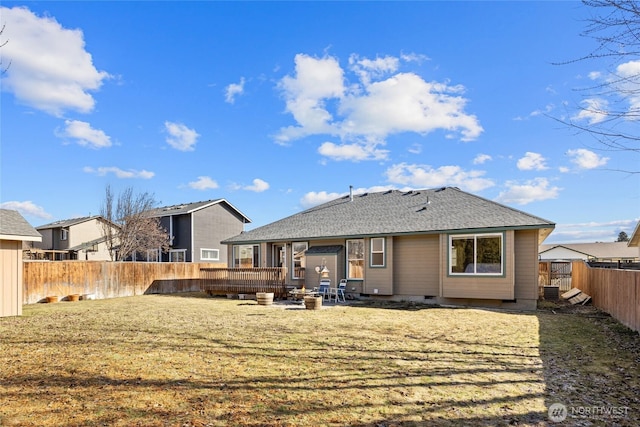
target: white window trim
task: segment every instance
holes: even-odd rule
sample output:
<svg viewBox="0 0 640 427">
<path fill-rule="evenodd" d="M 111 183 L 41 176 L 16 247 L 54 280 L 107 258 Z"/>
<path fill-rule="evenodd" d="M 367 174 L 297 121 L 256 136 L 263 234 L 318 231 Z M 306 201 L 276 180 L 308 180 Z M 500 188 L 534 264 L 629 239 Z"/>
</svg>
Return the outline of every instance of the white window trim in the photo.
<svg viewBox="0 0 640 427">
<path fill-rule="evenodd" d="M 505 237 L 504 233 L 477 233 L 475 234 L 457 234 L 449 235 L 448 267 L 448 274 L 451 276 L 503 276 L 505 271 L 505 255 L 504 251 L 505 243 Z M 477 238 L 498 237 L 500 238 L 500 272 L 491 273 L 473 272 L 453 272 L 453 263 L 451 258 L 452 254 L 453 240 L 462 238 L 465 239 L 473 238 L 474 242 L 474 269 L 477 269 Z"/>
<path fill-rule="evenodd" d="M 186 262 L 186 249 L 173 249 L 169 251 L 169 262 L 178 262 L 180 261 L 175 261 L 171 258 L 173 258 L 173 254 L 178 253 L 183 253 L 183 255 L 184 261 L 181 262 Z"/>
<path fill-rule="evenodd" d="M 201 248 L 200 251 L 200 259 L 204 261 L 219 261 L 220 259 L 220 251 L 219 249 L 207 248 Z M 204 251 L 209 251 L 213 252 L 218 255 L 211 258 L 205 257 L 204 255 Z"/>
<path fill-rule="evenodd" d="M 374 237 L 370 239 L 370 267 L 375 268 L 381 268 L 386 266 L 386 237 Z M 373 258 L 374 253 L 382 253 L 382 264 L 373 264 Z M 382 251 L 374 251 L 373 240 L 382 240 Z"/>
<path fill-rule="evenodd" d="M 61 230 L 60 240 L 63 241 L 69 240 L 68 239 L 68 230 L 63 228 Z"/>
<path fill-rule="evenodd" d="M 160 262 L 161 260 L 160 253 L 160 249 L 151 249 L 146 251 L 146 261 L 149 262 Z M 155 261 L 149 261 L 150 256 L 148 256 L 152 253 L 156 254 L 155 255 Z"/>
</svg>

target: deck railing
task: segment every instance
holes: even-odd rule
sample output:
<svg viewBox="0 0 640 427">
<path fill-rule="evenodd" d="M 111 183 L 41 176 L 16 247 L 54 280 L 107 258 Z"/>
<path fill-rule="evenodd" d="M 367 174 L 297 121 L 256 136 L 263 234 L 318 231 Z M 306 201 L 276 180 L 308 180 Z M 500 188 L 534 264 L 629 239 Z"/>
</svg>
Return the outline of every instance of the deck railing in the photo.
<svg viewBox="0 0 640 427">
<path fill-rule="evenodd" d="M 287 295 L 286 280 L 286 268 L 275 267 L 273 268 L 204 268 L 200 269 L 200 275 L 202 286 L 202 290 L 210 294 L 252 294 L 260 292 L 273 292 L 275 297 L 284 297 Z"/>
</svg>

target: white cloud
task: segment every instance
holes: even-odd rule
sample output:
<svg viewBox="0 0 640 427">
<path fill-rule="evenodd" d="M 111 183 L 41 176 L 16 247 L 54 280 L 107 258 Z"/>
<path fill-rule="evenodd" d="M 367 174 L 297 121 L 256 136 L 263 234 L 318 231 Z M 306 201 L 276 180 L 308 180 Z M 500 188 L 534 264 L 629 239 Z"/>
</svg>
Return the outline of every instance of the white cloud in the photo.
<svg viewBox="0 0 640 427">
<path fill-rule="evenodd" d="M 17 100 L 32 107 L 60 117 L 66 109 L 86 113 L 92 111 L 96 103 L 90 92 L 98 90 L 105 79 L 110 77 L 107 72 L 97 70 L 93 64 L 92 55 L 85 50 L 84 35 L 80 29 L 66 29 L 52 17 L 39 17 L 25 7 L 1 8 L 3 24 L 6 24 L 3 35 L 9 42 L 1 48 L 3 60 L 11 64 L 2 80 L 3 89 L 14 94 Z"/>
<path fill-rule="evenodd" d="M 198 190 L 202 190 L 215 189 L 219 187 L 217 182 L 208 176 L 199 176 L 197 180 L 188 183 L 189 187 Z"/>
<path fill-rule="evenodd" d="M 600 78 L 602 75 L 602 73 L 598 71 L 593 71 L 589 73 L 588 74 L 588 78 L 592 80 L 596 80 Z"/>
<path fill-rule="evenodd" d="M 336 193 L 334 192 L 330 193 L 323 191 L 318 192 L 310 192 L 306 193 L 300 201 L 301 205 L 306 208 L 314 206 L 336 199 L 345 195 L 344 193 Z"/>
<path fill-rule="evenodd" d="M 101 130 L 97 129 L 93 129 L 89 123 L 83 121 L 73 120 L 65 120 L 65 127 L 64 131 L 56 132 L 56 135 L 63 138 L 74 138 L 78 144 L 82 146 L 88 146 L 91 148 L 102 148 L 109 147 L 112 145 L 110 137 Z"/>
<path fill-rule="evenodd" d="M 546 160 L 541 154 L 532 152 L 526 152 L 524 157 L 520 158 L 517 162 L 517 166 L 519 170 L 538 170 L 538 171 L 547 169 L 549 168 L 545 165 Z"/>
<path fill-rule="evenodd" d="M 265 191 L 270 188 L 270 185 L 265 181 L 261 179 L 257 178 L 253 180 L 251 185 L 243 185 L 234 183 L 230 185 L 230 189 L 235 190 L 241 190 L 257 192 L 261 192 Z"/>
<path fill-rule="evenodd" d="M 507 190 L 500 193 L 495 201 L 502 203 L 524 205 L 532 202 L 558 198 L 561 188 L 557 187 L 552 187 L 546 178 L 538 178 L 521 183 L 514 181 L 507 181 L 505 184 Z"/>
<path fill-rule="evenodd" d="M 413 154 L 420 154 L 422 151 L 422 145 L 417 143 L 414 143 L 409 149 L 408 147 L 408 151 Z"/>
<path fill-rule="evenodd" d="M 345 71 L 334 57 L 315 58 L 304 54 L 298 54 L 295 58 L 295 71 L 293 76 L 285 76 L 278 85 L 285 99 L 287 112 L 291 113 L 296 124 L 281 129 L 276 136 L 276 142 L 284 144 L 312 135 L 330 135 L 342 138 L 343 145 L 332 144 L 323 146 L 321 154 L 327 153 L 335 159 L 345 160 L 350 158 L 343 156 L 348 150 L 354 155 L 353 160 L 364 160 L 363 152 L 378 153 L 365 159 L 380 159 L 378 145 L 385 145 L 388 135 L 410 132 L 425 135 L 436 130 L 448 132 L 448 138 L 458 134 L 463 141 L 475 140 L 483 131 L 476 116 L 465 113 L 467 100 L 462 97 L 464 87 L 447 83 L 427 82 L 416 74 L 398 72 L 400 62 L 398 58 L 387 56 L 370 59 L 352 55 L 349 59 L 350 71 L 354 76 L 355 83 L 346 86 Z M 354 150 L 353 145 L 366 146 L 360 150 Z M 340 146 L 343 154 L 334 156 Z"/>
<path fill-rule="evenodd" d="M 374 59 L 362 58 L 355 54 L 352 54 L 349 59 L 349 62 L 351 70 L 358 75 L 361 81 L 366 85 L 370 82 L 372 78 L 379 78 L 390 73 L 397 71 L 399 66 L 399 58 L 388 56 L 382 58 L 378 57 Z"/>
<path fill-rule="evenodd" d="M 134 169 L 124 170 L 117 167 L 100 167 L 96 168 L 88 167 L 84 167 L 83 170 L 85 173 L 89 173 L 94 174 L 100 176 L 104 176 L 110 173 L 114 174 L 117 178 L 124 179 L 137 178 L 146 179 L 150 179 L 156 174 L 150 171 L 142 170 L 139 171 Z"/>
<path fill-rule="evenodd" d="M 283 128 L 276 138 L 278 142 L 285 143 L 309 135 L 326 133 L 332 134 L 336 131 L 329 123 L 332 118 L 331 114 L 324 108 L 326 100 L 342 97 L 345 89 L 343 85 L 344 74 L 336 59 L 329 57 L 318 59 L 299 53 L 295 58 L 296 77 L 285 76 L 279 83 L 279 87 L 283 92 L 286 102 L 286 111 L 292 114 L 295 120 L 301 126 Z"/>
<path fill-rule="evenodd" d="M 356 161 L 354 162 L 365 160 L 383 160 L 387 158 L 388 150 L 383 150 L 376 148 L 375 144 L 370 144 L 366 145 L 360 144 L 347 144 L 337 145 L 331 142 L 325 142 L 318 148 L 318 152 L 322 155 L 337 161 L 347 160 Z"/>
<path fill-rule="evenodd" d="M 447 186 L 455 186 L 467 191 L 477 192 L 495 185 L 494 181 L 483 177 L 486 172 L 477 170 L 466 171 L 458 166 L 443 166 L 435 169 L 427 165 L 421 165 L 401 163 L 392 166 L 387 169 L 385 173 L 389 182 L 396 184 L 401 184 L 416 188 L 433 188 Z"/>
<path fill-rule="evenodd" d="M 9 201 L 0 203 L 0 208 L 5 209 L 16 210 L 25 216 L 31 216 L 44 219 L 48 219 L 52 218 L 52 215 L 46 212 L 42 207 L 35 204 L 31 201 Z"/>
<path fill-rule="evenodd" d="M 557 224 L 553 232 L 549 238 L 545 243 L 550 243 L 549 241 L 565 243 L 578 242 L 612 242 L 616 240 L 620 231 L 625 231 L 630 235 L 640 219 L 639 217 L 634 219 L 618 220 L 603 222 L 592 222 L 568 224 Z"/>
<path fill-rule="evenodd" d="M 412 73 L 399 73 L 385 80 L 372 83 L 366 87 L 366 93 L 359 95 L 351 95 L 342 100 L 339 111 L 346 117 L 340 125 L 343 134 L 383 139 L 392 134 L 406 132 L 426 134 L 436 130 L 443 130 L 450 133 L 460 133 L 462 140 L 469 141 L 477 138 L 483 130 L 475 116 L 463 113 L 467 100 L 458 95 L 464 90 L 461 86 L 452 86 L 442 83 L 424 81 L 420 76 Z"/>
<path fill-rule="evenodd" d="M 479 153 L 473 160 L 473 164 L 483 164 L 488 161 L 491 161 L 492 159 L 491 155 Z"/>
<path fill-rule="evenodd" d="M 181 151 L 193 151 L 198 138 L 200 135 L 194 130 L 189 128 L 183 124 L 166 121 L 164 124 L 166 132 L 170 135 L 166 139 L 167 143 L 174 148 Z"/>
<path fill-rule="evenodd" d="M 347 191 L 341 193 L 333 192 L 320 191 L 318 192 L 308 192 L 301 198 L 300 203 L 304 208 L 308 208 L 314 206 L 348 195 L 351 192 Z M 361 194 L 375 192 L 379 192 L 396 189 L 394 186 L 374 186 L 366 188 L 358 188 L 352 190 L 352 194 L 356 195 Z"/>
<path fill-rule="evenodd" d="M 608 101 L 603 99 L 589 98 L 591 99 L 586 99 L 581 102 L 582 106 L 578 113 L 572 117 L 573 120 L 580 121 L 587 121 L 590 126 L 604 121 L 608 116 L 607 107 L 608 109 Z"/>
<path fill-rule="evenodd" d="M 244 89 L 245 79 L 246 78 L 242 77 L 239 83 L 233 83 L 228 85 L 225 89 L 225 102 L 232 104 L 235 102 L 236 96 L 244 94 Z"/>
<path fill-rule="evenodd" d="M 609 159 L 608 157 L 602 157 L 591 151 L 586 149 L 572 149 L 567 151 L 567 155 L 571 158 L 570 161 L 576 165 L 581 169 L 593 169 L 602 166 L 606 165 Z"/>
<path fill-rule="evenodd" d="M 252 181 L 252 185 L 244 186 L 243 189 L 248 191 L 259 192 L 263 192 L 269 189 L 270 185 L 265 181 L 261 179 L 257 178 Z"/>
</svg>

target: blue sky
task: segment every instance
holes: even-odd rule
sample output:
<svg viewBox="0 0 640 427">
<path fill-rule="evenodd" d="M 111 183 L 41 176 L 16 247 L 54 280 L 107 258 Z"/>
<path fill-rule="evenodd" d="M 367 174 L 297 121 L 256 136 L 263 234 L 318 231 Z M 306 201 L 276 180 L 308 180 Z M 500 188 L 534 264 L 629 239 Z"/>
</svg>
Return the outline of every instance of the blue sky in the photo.
<svg viewBox="0 0 640 427">
<path fill-rule="evenodd" d="M 0 116 L 1 160 L 0 202 L 4 208 L 18 209 L 32 225 L 99 213 L 107 183 L 117 192 L 128 187 L 153 193 L 162 206 L 224 197 L 253 221 L 248 230 L 348 193 L 350 184 L 356 192 L 453 186 L 558 223 L 545 243 L 614 241 L 621 230 L 630 234 L 640 218 L 640 176 L 615 170 L 638 170 L 638 155 L 605 150 L 588 135 L 578 133 L 553 119 L 596 120 L 592 117 L 577 117 L 577 105 L 587 101 L 581 88 L 595 85 L 609 64 L 595 61 L 554 65 L 593 51 L 595 41 L 580 36 L 592 11 L 576 2 L 2 2 L 0 21 L 5 25 L 0 52 L 3 67 Z"/>
</svg>

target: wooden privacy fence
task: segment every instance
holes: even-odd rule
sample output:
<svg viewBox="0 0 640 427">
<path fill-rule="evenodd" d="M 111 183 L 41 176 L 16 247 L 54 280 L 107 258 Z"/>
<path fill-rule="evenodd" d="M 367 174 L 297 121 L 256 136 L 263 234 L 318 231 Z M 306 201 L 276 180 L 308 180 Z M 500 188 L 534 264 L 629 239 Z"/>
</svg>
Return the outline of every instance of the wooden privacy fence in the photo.
<svg viewBox="0 0 640 427">
<path fill-rule="evenodd" d="M 275 268 L 200 268 L 203 290 L 210 294 L 253 294 L 261 292 L 273 292 L 275 297 L 281 298 L 287 296 L 286 277 L 286 268 L 273 267 Z"/>
<path fill-rule="evenodd" d="M 593 304 L 611 315 L 626 326 L 640 332 L 640 270 L 626 270 L 606 268 L 593 268 L 581 261 L 572 263 L 572 277 L 573 287 L 578 289 L 591 296 Z"/>
<path fill-rule="evenodd" d="M 49 296 L 56 296 L 62 300 L 77 294 L 96 299 L 120 297 L 156 293 L 197 292 L 202 291 L 200 276 L 200 268 L 227 267 L 222 263 L 172 263 L 138 262 L 80 261 L 23 261 L 23 304 L 42 302 Z"/>
</svg>

